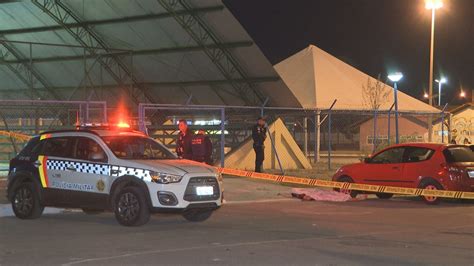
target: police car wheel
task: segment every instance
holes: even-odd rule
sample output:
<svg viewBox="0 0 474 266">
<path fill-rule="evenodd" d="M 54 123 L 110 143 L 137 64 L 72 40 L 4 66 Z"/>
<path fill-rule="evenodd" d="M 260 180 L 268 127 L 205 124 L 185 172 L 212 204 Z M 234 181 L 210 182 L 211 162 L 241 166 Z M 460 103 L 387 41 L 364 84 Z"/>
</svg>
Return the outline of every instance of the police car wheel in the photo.
<svg viewBox="0 0 474 266">
<path fill-rule="evenodd" d="M 43 212 L 44 208 L 40 203 L 40 201 L 35 189 L 34 184 L 28 183 L 18 185 L 13 191 L 12 204 L 12 208 L 14 212 L 15 216 L 21 219 L 35 219 L 40 217 Z"/>
<path fill-rule="evenodd" d="M 85 214 L 90 215 L 96 215 L 101 213 L 105 211 L 102 210 L 94 209 L 82 208 L 82 210 Z"/>
<path fill-rule="evenodd" d="M 190 210 L 185 210 L 182 215 L 187 221 L 194 222 L 202 222 L 208 219 L 212 214 L 213 210 L 205 209 L 188 209 Z"/>
<path fill-rule="evenodd" d="M 139 188 L 135 187 L 125 187 L 118 193 L 115 199 L 115 203 L 114 208 L 115 216 L 117 220 L 121 225 L 128 226 L 138 226 L 147 223 L 150 217 L 150 212 L 143 192 Z"/>
</svg>

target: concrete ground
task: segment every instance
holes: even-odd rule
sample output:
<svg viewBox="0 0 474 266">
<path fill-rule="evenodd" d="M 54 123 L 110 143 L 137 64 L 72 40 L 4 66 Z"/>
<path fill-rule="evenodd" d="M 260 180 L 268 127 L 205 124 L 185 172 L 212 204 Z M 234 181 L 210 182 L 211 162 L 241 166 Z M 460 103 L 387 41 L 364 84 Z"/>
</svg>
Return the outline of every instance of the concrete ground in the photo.
<svg viewBox="0 0 474 266">
<path fill-rule="evenodd" d="M 365 264 L 376 265 L 474 265 L 474 203 L 446 203 L 436 206 L 427 206 L 421 201 L 398 198 L 387 200 L 370 199 L 362 201 L 341 203 L 319 202 L 305 202 L 289 198 L 289 187 L 237 178 L 227 178 L 225 182 L 227 204 L 215 213 L 208 221 L 201 223 L 190 223 L 175 215 L 154 215 L 148 224 L 141 227 L 128 228 L 118 225 L 111 213 L 90 216 L 78 211 L 44 215 L 38 220 L 25 221 L 10 217 L 0 218 L 0 265 L 22 264 L 49 265 L 63 264 L 67 265 L 78 264 L 94 265 L 101 264 L 112 264 L 235 265 L 357 265 Z"/>
</svg>

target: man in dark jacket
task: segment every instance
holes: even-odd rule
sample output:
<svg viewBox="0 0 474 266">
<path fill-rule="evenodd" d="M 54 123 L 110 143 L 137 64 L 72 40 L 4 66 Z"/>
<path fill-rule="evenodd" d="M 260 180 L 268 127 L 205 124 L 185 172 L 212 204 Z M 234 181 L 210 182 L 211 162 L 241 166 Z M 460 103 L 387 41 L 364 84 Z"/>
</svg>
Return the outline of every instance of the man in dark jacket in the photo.
<svg viewBox="0 0 474 266">
<path fill-rule="evenodd" d="M 253 128 L 252 130 L 253 146 L 256 156 L 255 163 L 255 172 L 262 172 L 262 166 L 264 159 L 264 148 L 265 148 L 264 144 L 266 137 L 266 133 L 267 131 L 265 119 L 263 117 L 259 117 L 257 121 L 257 123 Z"/>
<path fill-rule="evenodd" d="M 192 158 L 192 150 L 191 145 L 193 136 L 193 132 L 188 128 L 186 120 L 182 119 L 181 121 L 180 119 L 178 126 L 180 131 L 176 142 L 176 154 L 177 154 L 179 158 L 187 159 L 191 160 Z"/>
<path fill-rule="evenodd" d="M 204 130 L 199 130 L 197 134 L 193 136 L 191 145 L 192 149 L 192 160 L 199 162 L 203 162 L 210 165 L 212 164 L 212 144 L 208 136 L 206 135 Z"/>
</svg>

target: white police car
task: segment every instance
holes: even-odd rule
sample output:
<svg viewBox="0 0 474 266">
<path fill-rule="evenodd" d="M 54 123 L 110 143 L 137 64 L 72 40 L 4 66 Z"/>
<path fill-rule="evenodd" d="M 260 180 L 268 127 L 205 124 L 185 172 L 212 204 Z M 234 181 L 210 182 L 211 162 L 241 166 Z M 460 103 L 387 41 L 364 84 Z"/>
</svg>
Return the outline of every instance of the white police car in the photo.
<svg viewBox="0 0 474 266">
<path fill-rule="evenodd" d="M 91 214 L 113 209 L 116 218 L 121 225 L 131 226 L 145 224 L 149 219 L 151 212 L 170 212 L 181 213 L 188 221 L 203 221 L 210 217 L 213 211 L 222 205 L 222 178 L 213 167 L 187 160 L 180 160 L 164 146 L 140 132 L 106 126 L 90 128 L 80 128 L 73 130 L 46 132 L 31 139 L 18 156 L 11 160 L 8 181 L 8 191 L 7 196 L 17 217 L 23 219 L 34 219 L 41 215 L 45 206 L 80 208 L 86 213 Z"/>
</svg>

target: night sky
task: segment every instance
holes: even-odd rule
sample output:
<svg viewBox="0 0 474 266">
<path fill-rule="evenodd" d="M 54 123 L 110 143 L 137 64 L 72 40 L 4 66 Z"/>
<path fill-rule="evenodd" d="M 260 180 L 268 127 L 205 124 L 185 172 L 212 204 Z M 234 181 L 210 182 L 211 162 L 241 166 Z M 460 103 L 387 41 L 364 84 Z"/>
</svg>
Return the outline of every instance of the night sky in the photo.
<svg viewBox="0 0 474 266">
<path fill-rule="evenodd" d="M 403 91 L 421 100 L 424 90 L 428 89 L 429 73 L 429 56 L 431 11 L 424 8 L 424 0 L 223 0 L 238 19 L 272 63 L 275 64 L 312 44 L 317 46 L 349 64 L 374 77 L 380 74 L 385 78 L 388 72 L 399 71 L 404 72 L 404 78 L 398 87 Z M 458 97 L 461 86 L 468 94 L 469 100 L 471 91 L 474 87 L 474 0 L 444 0 L 444 8 L 437 10 L 436 18 L 434 79 L 438 78 L 442 75 L 447 77 L 449 84 L 443 84 L 442 100 L 451 104 L 459 104 L 465 102 Z M 437 94 L 437 83 L 434 83 L 434 93 Z"/>
</svg>

